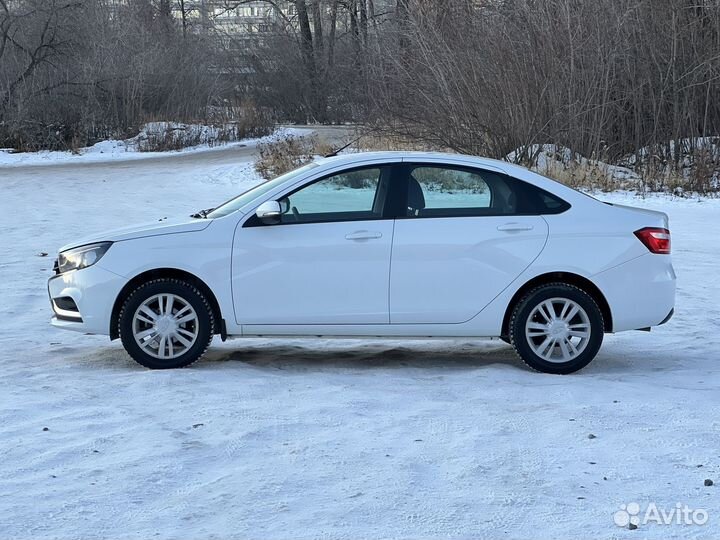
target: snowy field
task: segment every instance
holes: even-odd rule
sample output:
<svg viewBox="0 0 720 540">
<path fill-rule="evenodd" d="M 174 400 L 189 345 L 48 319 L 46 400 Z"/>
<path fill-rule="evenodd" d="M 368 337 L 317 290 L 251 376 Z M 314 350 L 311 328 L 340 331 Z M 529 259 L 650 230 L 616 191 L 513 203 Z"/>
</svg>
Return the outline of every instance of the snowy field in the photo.
<svg viewBox="0 0 720 540">
<path fill-rule="evenodd" d="M 110 228 L 209 208 L 257 182 L 249 152 L 227 149 L 188 156 L 101 163 L 0 167 L 0 368 L 0 539 L 118 539 L 531 538 L 720 538 L 720 245 L 715 235 L 720 224 L 720 200 L 636 199 L 628 195 L 599 195 L 602 199 L 662 210 L 670 215 L 679 287 L 675 319 L 649 334 L 637 332 L 608 337 L 596 361 L 576 375 L 561 377 L 530 372 L 502 342 L 265 340 L 216 341 L 205 360 L 186 370 L 153 373 L 135 364 L 115 341 L 52 330 L 46 287 L 56 249 L 75 237 Z M 615 526 L 613 515 L 629 502 L 670 511 L 679 503 L 708 512 L 705 525 L 641 523 L 637 531 Z"/>
</svg>

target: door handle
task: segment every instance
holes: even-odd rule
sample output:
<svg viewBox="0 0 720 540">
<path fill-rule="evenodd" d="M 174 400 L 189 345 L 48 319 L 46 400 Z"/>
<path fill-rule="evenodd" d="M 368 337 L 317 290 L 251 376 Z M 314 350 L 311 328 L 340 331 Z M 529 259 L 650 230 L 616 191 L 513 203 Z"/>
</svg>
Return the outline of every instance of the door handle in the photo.
<svg viewBox="0 0 720 540">
<path fill-rule="evenodd" d="M 382 237 L 382 233 L 377 231 L 371 231 L 361 230 L 363 231 L 358 231 L 345 235 L 346 240 L 360 240 L 377 239 Z"/>
<path fill-rule="evenodd" d="M 515 223 L 506 223 L 508 224 L 501 225 L 497 227 L 498 231 L 510 232 L 523 231 L 529 231 L 534 229 L 534 226 L 525 224 Z"/>
</svg>

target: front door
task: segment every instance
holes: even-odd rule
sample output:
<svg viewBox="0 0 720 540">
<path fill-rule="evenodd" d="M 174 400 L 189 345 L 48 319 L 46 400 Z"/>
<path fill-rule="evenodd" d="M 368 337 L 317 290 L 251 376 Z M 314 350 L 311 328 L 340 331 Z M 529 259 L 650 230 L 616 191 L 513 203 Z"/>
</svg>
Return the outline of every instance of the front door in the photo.
<svg viewBox="0 0 720 540">
<path fill-rule="evenodd" d="M 474 317 L 529 266 L 543 249 L 548 233 L 547 222 L 539 215 L 532 215 L 532 199 L 539 196 L 533 187 L 497 172 L 433 164 L 407 164 L 404 168 L 407 196 L 407 211 L 395 224 L 390 286 L 390 316 L 392 324 L 433 323 L 463 323 Z"/>
<path fill-rule="evenodd" d="M 377 165 L 334 174 L 313 182 L 280 199 L 284 211 L 278 224 L 264 225 L 254 216 L 238 227 L 235 235 L 232 260 L 232 286 L 237 324 L 287 325 L 298 324 L 387 324 L 389 320 L 388 296 L 390 261 L 394 221 L 383 217 L 392 167 Z"/>
</svg>

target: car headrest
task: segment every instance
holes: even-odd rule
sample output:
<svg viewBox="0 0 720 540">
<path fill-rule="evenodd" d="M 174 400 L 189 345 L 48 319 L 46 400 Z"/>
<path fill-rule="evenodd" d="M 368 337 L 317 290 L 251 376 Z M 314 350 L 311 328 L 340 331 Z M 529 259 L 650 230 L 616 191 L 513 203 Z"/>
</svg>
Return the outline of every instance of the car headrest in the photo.
<svg viewBox="0 0 720 540">
<path fill-rule="evenodd" d="M 421 210 L 425 208 L 426 204 L 424 194 L 420 183 L 412 175 L 409 180 L 407 206 L 414 210 Z"/>
</svg>

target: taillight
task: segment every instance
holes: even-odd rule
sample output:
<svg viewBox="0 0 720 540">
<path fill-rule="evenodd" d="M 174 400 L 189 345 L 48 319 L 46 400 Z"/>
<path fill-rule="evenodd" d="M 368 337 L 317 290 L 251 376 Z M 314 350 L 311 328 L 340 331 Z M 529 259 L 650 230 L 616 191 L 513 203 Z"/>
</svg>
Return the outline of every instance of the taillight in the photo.
<svg viewBox="0 0 720 540">
<path fill-rule="evenodd" d="M 670 230 L 663 228 L 659 228 L 647 227 L 634 232 L 634 233 L 638 238 L 648 249 L 651 253 L 658 254 L 670 254 L 671 250 L 671 241 Z"/>
</svg>

